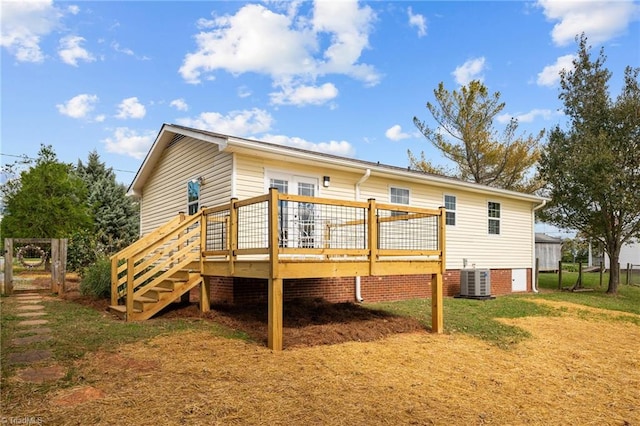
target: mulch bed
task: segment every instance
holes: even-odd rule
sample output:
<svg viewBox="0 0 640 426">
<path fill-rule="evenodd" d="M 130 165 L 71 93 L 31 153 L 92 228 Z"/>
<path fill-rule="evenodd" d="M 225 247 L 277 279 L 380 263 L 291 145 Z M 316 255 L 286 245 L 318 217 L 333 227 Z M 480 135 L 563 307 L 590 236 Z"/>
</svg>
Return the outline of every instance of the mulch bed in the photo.
<svg viewBox="0 0 640 426">
<path fill-rule="evenodd" d="M 425 331 L 425 326 L 415 319 L 398 316 L 379 310 L 369 309 L 353 303 L 330 303 L 322 299 L 295 299 L 284 303 L 283 324 L 284 348 L 337 344 L 350 341 L 374 341 L 393 334 Z M 210 320 L 232 329 L 244 332 L 252 339 L 264 345 L 267 341 L 267 303 L 241 305 L 215 304 L 211 306 L 211 312 L 201 313 L 196 302 L 187 304 L 174 304 L 150 320 L 183 319 L 203 319 Z M 80 295 L 76 292 L 71 292 L 64 295 L 66 299 L 91 307 L 99 311 L 106 311 L 109 301 L 102 299 L 98 300 Z"/>
</svg>

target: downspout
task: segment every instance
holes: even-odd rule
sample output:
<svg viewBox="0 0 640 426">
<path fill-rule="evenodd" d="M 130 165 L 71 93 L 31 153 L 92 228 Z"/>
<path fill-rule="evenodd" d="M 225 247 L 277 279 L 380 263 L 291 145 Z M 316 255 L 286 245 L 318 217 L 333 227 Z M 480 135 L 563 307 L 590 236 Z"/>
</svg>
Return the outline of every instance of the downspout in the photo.
<svg viewBox="0 0 640 426">
<path fill-rule="evenodd" d="M 366 169 L 365 173 L 358 181 L 355 185 L 355 200 L 360 202 L 360 185 L 366 181 L 370 177 L 371 173 L 371 169 Z M 361 277 L 356 275 L 355 280 L 355 297 L 358 303 L 362 303 L 364 300 L 361 295 Z"/>
<path fill-rule="evenodd" d="M 532 211 L 532 242 L 533 246 L 532 263 L 532 280 L 531 278 L 532 286 L 532 290 L 536 295 L 539 291 L 536 286 L 535 278 L 536 270 L 536 262 L 535 239 L 535 212 L 546 205 L 546 201 L 547 200 L 543 199 L 542 203 L 534 207 Z"/>
</svg>

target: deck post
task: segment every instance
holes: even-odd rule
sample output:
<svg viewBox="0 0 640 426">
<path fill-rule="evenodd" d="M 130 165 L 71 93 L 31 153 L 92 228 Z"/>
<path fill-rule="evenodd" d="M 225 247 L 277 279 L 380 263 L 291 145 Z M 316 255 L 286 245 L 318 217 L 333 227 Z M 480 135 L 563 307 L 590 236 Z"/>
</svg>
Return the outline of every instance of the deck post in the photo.
<svg viewBox="0 0 640 426">
<path fill-rule="evenodd" d="M 432 274 L 432 332 L 439 334 L 443 333 L 444 329 L 443 312 L 443 277 L 446 270 L 446 252 L 445 248 L 446 238 L 445 232 L 446 228 L 446 210 L 443 206 L 439 208 L 440 214 L 439 219 L 438 246 L 440 253 L 440 269 L 437 274 Z"/>
<path fill-rule="evenodd" d="M 119 279 L 118 274 L 118 258 L 115 254 L 111 259 L 111 305 L 116 306 L 118 302 L 118 283 Z"/>
<path fill-rule="evenodd" d="M 281 351 L 283 347 L 283 280 L 280 278 L 270 278 L 268 284 L 268 347 L 275 351 Z"/>
<path fill-rule="evenodd" d="M 238 247 L 238 209 L 236 205 L 238 198 L 231 198 L 229 205 L 228 229 L 227 242 L 229 252 L 228 256 L 229 260 L 229 272 L 232 277 L 235 273 L 235 265 L 236 255 L 235 253 Z"/>
<path fill-rule="evenodd" d="M 275 351 L 281 351 L 283 347 L 283 281 L 280 277 L 279 268 L 279 261 L 278 257 L 279 249 L 278 212 L 279 207 L 278 192 L 276 188 L 269 188 L 268 214 L 269 226 L 269 259 L 270 263 L 268 285 L 268 347 Z"/>
<path fill-rule="evenodd" d="M 202 277 L 202 281 L 200 285 L 200 298 L 199 296 L 200 304 L 200 312 L 210 312 L 210 281 L 209 277 Z"/>
<path fill-rule="evenodd" d="M 377 213 L 376 200 L 373 198 L 368 199 L 368 215 L 367 219 L 368 225 L 368 238 L 369 262 L 369 275 L 375 275 L 378 246 L 378 232 Z"/>
</svg>

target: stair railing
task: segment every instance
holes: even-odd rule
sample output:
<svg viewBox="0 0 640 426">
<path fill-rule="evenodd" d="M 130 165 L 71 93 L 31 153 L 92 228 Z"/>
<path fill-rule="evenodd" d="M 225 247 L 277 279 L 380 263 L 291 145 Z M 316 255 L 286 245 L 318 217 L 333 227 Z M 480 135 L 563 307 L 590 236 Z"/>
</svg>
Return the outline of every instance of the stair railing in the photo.
<svg viewBox="0 0 640 426">
<path fill-rule="evenodd" d="M 133 301 L 136 296 L 143 294 L 158 283 L 179 271 L 187 268 L 199 270 L 200 258 L 200 239 L 202 212 L 187 216 L 182 213 L 167 223 L 111 257 L 111 304 L 116 305 L 126 296 L 127 316 L 133 312 Z"/>
</svg>

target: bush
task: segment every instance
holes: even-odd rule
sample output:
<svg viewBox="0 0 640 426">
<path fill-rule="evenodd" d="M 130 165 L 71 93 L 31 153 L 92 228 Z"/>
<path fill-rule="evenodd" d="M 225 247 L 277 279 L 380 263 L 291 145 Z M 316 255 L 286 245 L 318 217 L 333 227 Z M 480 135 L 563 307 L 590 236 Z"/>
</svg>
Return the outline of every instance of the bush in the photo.
<svg viewBox="0 0 640 426">
<path fill-rule="evenodd" d="M 108 257 L 100 257 L 94 264 L 84 269 L 80 286 L 80 292 L 82 295 L 89 296 L 96 298 L 109 298 L 111 291 L 111 263 Z"/>
<path fill-rule="evenodd" d="M 95 263 L 99 260 L 100 252 L 95 235 L 86 230 L 76 232 L 68 239 L 67 258 L 67 271 L 81 272 Z"/>
</svg>

